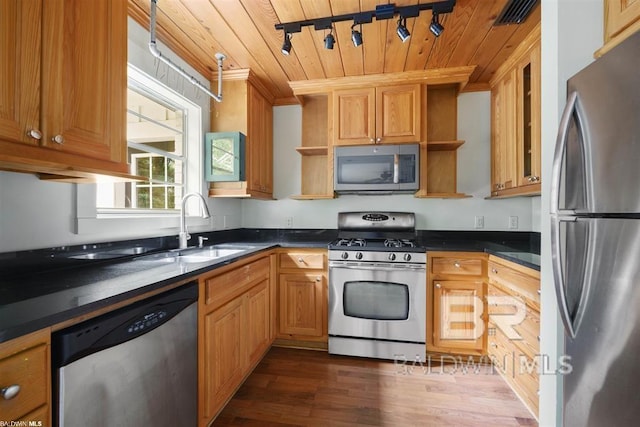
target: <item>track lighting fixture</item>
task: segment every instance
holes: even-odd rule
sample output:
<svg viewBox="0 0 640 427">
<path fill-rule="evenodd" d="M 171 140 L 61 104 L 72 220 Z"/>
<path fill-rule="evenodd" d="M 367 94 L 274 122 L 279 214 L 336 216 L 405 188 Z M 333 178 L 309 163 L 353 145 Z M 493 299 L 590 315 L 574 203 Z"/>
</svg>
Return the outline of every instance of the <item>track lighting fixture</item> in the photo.
<svg viewBox="0 0 640 427">
<path fill-rule="evenodd" d="M 431 23 L 429 27 L 430 31 L 434 34 L 435 37 L 439 37 L 442 32 L 444 31 L 444 27 L 439 23 L 438 13 L 434 12 L 433 15 Z"/>
<path fill-rule="evenodd" d="M 334 36 L 333 35 L 333 28 L 332 28 L 330 33 L 324 38 L 324 43 L 325 49 L 332 50 L 334 46 L 335 40 Z"/>
<path fill-rule="evenodd" d="M 357 47 L 363 44 L 362 25 L 372 23 L 374 19 L 378 21 L 398 18 L 396 32 L 402 42 L 406 42 L 411 36 L 406 24 L 408 18 L 417 18 L 423 10 L 432 10 L 432 19 L 428 29 L 437 37 L 445 30 L 439 21 L 439 15 L 453 12 L 457 0 L 421 0 L 421 3 L 405 6 L 397 6 L 392 3 L 377 5 L 375 10 L 363 11 L 306 20 L 276 24 L 275 29 L 284 31 L 284 40 L 281 51 L 285 55 L 289 55 L 291 48 L 291 37 L 293 33 L 301 32 L 304 26 L 313 26 L 316 31 L 323 30 L 331 30 L 324 38 L 324 48 L 332 50 L 337 40 L 334 34 L 334 23 L 351 21 L 351 41 Z"/>
<path fill-rule="evenodd" d="M 283 54 L 288 56 L 290 53 L 292 47 L 291 40 L 291 34 L 286 32 L 285 31 L 284 37 L 284 41 L 281 50 Z"/>
<path fill-rule="evenodd" d="M 398 36 L 403 43 L 407 41 L 410 37 L 410 33 L 408 29 L 406 27 L 406 18 L 405 18 L 400 17 L 398 21 L 396 32 Z"/>
<path fill-rule="evenodd" d="M 354 27 L 359 24 L 354 23 L 351 27 L 352 32 L 351 35 L 351 39 L 355 47 L 362 45 L 363 41 L 361 32 L 357 30 L 354 29 Z M 360 30 L 361 28 L 361 23 L 360 25 Z"/>
</svg>

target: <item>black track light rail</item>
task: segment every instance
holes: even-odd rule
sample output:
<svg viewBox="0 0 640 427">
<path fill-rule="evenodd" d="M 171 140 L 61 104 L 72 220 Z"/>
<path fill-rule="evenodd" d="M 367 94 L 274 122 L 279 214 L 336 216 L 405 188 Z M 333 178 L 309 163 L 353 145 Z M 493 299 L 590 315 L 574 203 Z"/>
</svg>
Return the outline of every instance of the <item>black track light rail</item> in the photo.
<svg viewBox="0 0 640 427">
<path fill-rule="evenodd" d="M 429 3 L 425 3 L 409 6 L 401 6 L 397 7 L 393 4 L 378 5 L 375 10 L 334 16 L 293 22 L 276 24 L 274 29 L 282 30 L 286 33 L 291 34 L 301 32 L 302 27 L 309 26 L 314 26 L 314 30 L 321 30 L 332 29 L 335 22 L 352 21 L 355 25 L 373 22 L 373 18 L 380 20 L 391 19 L 397 15 L 404 19 L 414 17 L 418 17 L 421 11 L 426 10 L 432 10 L 434 14 L 443 14 L 452 12 L 457 0 L 446 0 Z"/>
</svg>

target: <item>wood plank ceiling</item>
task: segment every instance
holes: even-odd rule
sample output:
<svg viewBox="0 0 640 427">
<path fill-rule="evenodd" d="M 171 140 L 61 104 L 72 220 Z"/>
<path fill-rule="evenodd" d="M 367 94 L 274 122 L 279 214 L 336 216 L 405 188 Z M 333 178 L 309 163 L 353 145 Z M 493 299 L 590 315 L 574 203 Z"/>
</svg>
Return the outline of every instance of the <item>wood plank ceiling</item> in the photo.
<svg viewBox="0 0 640 427">
<path fill-rule="evenodd" d="M 446 30 L 437 39 L 428 29 L 432 17 L 430 11 L 423 11 L 418 18 L 409 18 L 406 25 L 412 36 L 405 44 L 396 35 L 396 19 L 375 21 L 362 27 L 364 44 L 355 48 L 351 41 L 351 22 L 336 22 L 336 43 L 333 50 L 325 50 L 323 40 L 328 31 L 316 31 L 311 27 L 303 27 L 302 32 L 293 34 L 291 55 L 286 56 L 281 53 L 284 32 L 274 29 L 274 24 L 373 10 L 378 4 L 389 3 L 404 6 L 427 2 L 424 0 L 158 0 L 158 38 L 202 74 L 211 79 L 216 68 L 215 52 L 223 52 L 227 57 L 223 65 L 225 70 L 250 68 L 272 93 L 276 105 L 297 103 L 287 82 L 292 81 L 476 65 L 466 90 L 486 90 L 492 75 L 540 20 L 539 3 L 526 21 L 518 25 L 493 26 L 494 21 L 508 0 L 458 0 L 452 13 L 440 16 L 440 21 Z M 147 29 L 149 21 L 150 0 L 129 0 L 129 14 Z"/>
</svg>

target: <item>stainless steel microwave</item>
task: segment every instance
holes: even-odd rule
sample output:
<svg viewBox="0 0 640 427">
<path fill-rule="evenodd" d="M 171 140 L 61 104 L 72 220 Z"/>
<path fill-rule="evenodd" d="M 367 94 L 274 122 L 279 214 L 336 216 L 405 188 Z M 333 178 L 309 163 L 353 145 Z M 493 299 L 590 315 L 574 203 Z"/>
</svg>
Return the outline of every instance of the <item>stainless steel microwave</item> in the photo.
<svg viewBox="0 0 640 427">
<path fill-rule="evenodd" d="M 378 192 L 416 192 L 419 188 L 419 144 L 399 144 L 397 145 L 376 145 L 346 146 L 336 147 L 334 155 L 334 190 L 339 193 L 351 193 L 374 194 Z"/>
</svg>

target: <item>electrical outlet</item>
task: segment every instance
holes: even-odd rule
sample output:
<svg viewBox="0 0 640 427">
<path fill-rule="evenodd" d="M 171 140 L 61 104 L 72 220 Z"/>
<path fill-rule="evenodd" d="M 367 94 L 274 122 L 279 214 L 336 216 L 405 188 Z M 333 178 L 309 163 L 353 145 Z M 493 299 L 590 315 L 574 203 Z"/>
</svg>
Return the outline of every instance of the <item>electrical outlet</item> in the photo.
<svg viewBox="0 0 640 427">
<path fill-rule="evenodd" d="M 285 227 L 288 228 L 292 228 L 293 226 L 293 217 L 286 217 L 285 220 Z"/>
<path fill-rule="evenodd" d="M 476 229 L 480 229 L 484 228 L 484 217 L 482 216 L 475 216 L 475 227 Z"/>
<path fill-rule="evenodd" d="M 509 219 L 509 229 L 518 229 L 518 216 L 510 216 Z"/>
</svg>

